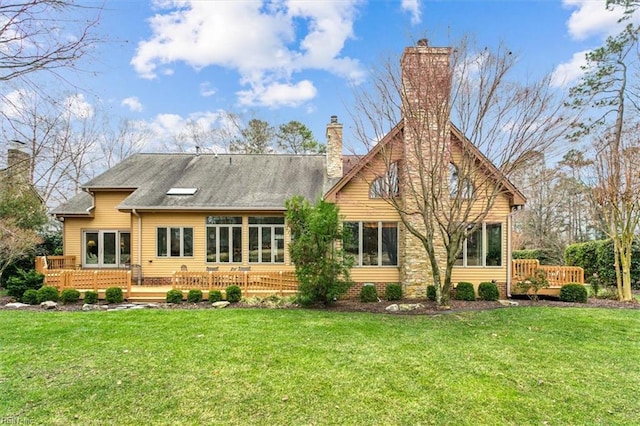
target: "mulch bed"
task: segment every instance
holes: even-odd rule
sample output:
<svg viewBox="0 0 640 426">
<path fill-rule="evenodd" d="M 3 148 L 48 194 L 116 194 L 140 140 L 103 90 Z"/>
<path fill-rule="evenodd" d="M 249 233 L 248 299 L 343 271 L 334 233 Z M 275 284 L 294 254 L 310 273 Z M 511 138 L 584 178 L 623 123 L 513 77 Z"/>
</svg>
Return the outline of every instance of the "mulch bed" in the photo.
<svg viewBox="0 0 640 426">
<path fill-rule="evenodd" d="M 450 309 L 439 309 L 435 303 L 427 300 L 411 299 L 391 302 L 385 301 L 370 303 L 363 303 L 357 300 L 339 300 L 330 306 L 311 308 L 333 312 L 363 312 L 394 315 L 434 315 L 458 312 L 497 309 L 506 307 L 499 302 L 479 301 L 466 301 L 450 300 Z M 640 309 L 639 301 L 627 302 L 620 302 L 616 300 L 590 298 L 586 304 L 561 302 L 556 299 L 542 299 L 536 302 L 527 298 L 509 299 L 517 303 L 518 307 L 535 306 L 566 307 L 590 307 L 620 309 Z M 159 307 L 163 309 L 212 309 L 211 304 L 207 302 L 191 303 L 184 302 L 180 304 L 172 304 L 158 303 Z M 412 305 L 421 304 L 418 308 L 406 311 L 390 312 L 385 309 L 392 304 L 405 304 Z M 82 302 L 65 305 L 59 304 L 53 311 L 82 311 Z M 257 304 L 242 302 L 228 306 L 230 308 L 268 308 L 274 306 L 267 304 Z M 9 309 L 5 305 L 13 300 L 8 297 L 1 297 L 0 302 L 0 309 Z M 44 309 L 37 305 L 20 309 L 27 310 L 43 311 Z M 295 305 L 286 309 L 298 308 Z"/>
</svg>

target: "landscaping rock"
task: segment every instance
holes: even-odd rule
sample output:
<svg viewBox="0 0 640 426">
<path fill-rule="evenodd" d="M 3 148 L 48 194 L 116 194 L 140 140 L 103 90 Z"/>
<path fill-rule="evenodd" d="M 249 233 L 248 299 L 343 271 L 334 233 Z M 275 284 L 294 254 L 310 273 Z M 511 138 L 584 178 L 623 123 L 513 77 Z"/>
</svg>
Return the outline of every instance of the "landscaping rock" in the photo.
<svg viewBox="0 0 640 426">
<path fill-rule="evenodd" d="M 516 301 L 508 300 L 500 300 L 498 301 L 501 305 L 506 306 L 517 306 L 520 304 Z"/>
<path fill-rule="evenodd" d="M 104 308 L 103 306 L 96 304 L 83 304 L 82 309 L 84 311 L 88 311 L 103 310 Z"/>
<path fill-rule="evenodd" d="M 54 309 L 58 307 L 58 303 L 57 302 L 49 301 L 45 301 L 40 304 L 41 307 L 48 310 Z"/>
<path fill-rule="evenodd" d="M 220 301 L 212 303 L 212 307 L 216 308 L 216 309 L 220 308 L 224 308 L 230 305 L 230 302 L 226 301 Z"/>
<path fill-rule="evenodd" d="M 385 310 L 389 312 L 398 312 L 399 310 L 399 306 L 397 304 L 393 304 L 386 307 Z"/>
<path fill-rule="evenodd" d="M 423 308 L 425 306 L 420 303 L 416 303 L 418 304 L 401 304 L 398 306 L 400 311 L 406 312 L 407 311 L 411 311 Z"/>
<path fill-rule="evenodd" d="M 31 305 L 18 302 L 14 302 L 10 303 L 7 303 L 4 307 L 17 309 L 29 307 Z"/>
</svg>

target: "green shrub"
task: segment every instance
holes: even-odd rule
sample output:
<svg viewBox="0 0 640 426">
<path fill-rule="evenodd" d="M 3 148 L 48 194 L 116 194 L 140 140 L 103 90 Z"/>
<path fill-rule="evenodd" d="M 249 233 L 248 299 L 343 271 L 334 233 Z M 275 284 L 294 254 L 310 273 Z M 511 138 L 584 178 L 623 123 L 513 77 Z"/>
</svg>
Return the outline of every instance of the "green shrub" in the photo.
<svg viewBox="0 0 640 426">
<path fill-rule="evenodd" d="M 456 288 L 456 300 L 475 301 L 476 297 L 475 296 L 475 292 L 473 284 L 468 282 L 459 282 Z"/>
<path fill-rule="evenodd" d="M 221 291 L 217 290 L 214 290 L 209 292 L 209 302 L 213 302 L 211 303 L 217 302 L 222 300 L 222 295 Z"/>
<path fill-rule="evenodd" d="M 105 301 L 110 304 L 122 303 L 124 299 L 122 289 L 118 287 L 111 287 L 106 289 L 105 294 Z"/>
<path fill-rule="evenodd" d="M 34 305 L 38 303 L 38 297 L 37 290 L 33 289 L 27 289 L 24 293 L 21 299 L 23 303 L 28 303 L 26 304 Z"/>
<path fill-rule="evenodd" d="M 19 269 L 6 281 L 6 287 L 8 295 L 17 299 L 17 300 L 21 300 L 26 290 L 31 289 L 37 290 L 41 288 L 43 284 L 44 276 L 32 269 L 32 270 L 27 271 Z"/>
<path fill-rule="evenodd" d="M 78 301 L 80 297 L 80 292 L 74 289 L 66 289 L 61 292 L 60 296 L 60 300 L 63 304 L 74 303 Z"/>
<path fill-rule="evenodd" d="M 95 304 L 98 302 L 98 298 L 99 296 L 97 292 L 93 291 L 86 291 L 84 295 L 84 303 L 89 304 Z"/>
<path fill-rule="evenodd" d="M 436 291 L 436 289 L 434 285 L 428 285 L 427 288 L 427 296 L 428 300 L 433 301 L 435 301 L 437 296 Z"/>
<path fill-rule="evenodd" d="M 377 302 L 378 300 L 377 290 L 375 286 L 376 285 L 364 285 L 361 290 L 359 295 L 360 299 L 361 302 L 366 303 Z"/>
<path fill-rule="evenodd" d="M 594 274 L 588 280 L 594 297 L 598 297 L 602 288 L 603 288 L 602 281 L 598 275 Z"/>
<path fill-rule="evenodd" d="M 587 290 L 585 286 L 580 284 L 574 283 L 566 284 L 561 287 L 559 296 L 561 301 L 568 302 L 587 303 Z"/>
<path fill-rule="evenodd" d="M 385 299 L 389 301 L 401 300 L 402 298 L 402 287 L 400 284 L 392 283 L 391 283 L 386 285 L 385 292 Z"/>
<path fill-rule="evenodd" d="M 596 274 L 600 278 L 602 286 L 612 286 L 616 285 L 615 271 L 614 266 L 614 246 L 611 239 L 591 241 L 569 245 L 564 252 L 565 264 L 569 266 L 581 266 L 584 270 L 584 276 L 588 279 Z M 631 267 L 630 267 L 632 286 L 637 289 L 640 282 L 640 245 L 639 241 L 634 241 L 632 245 L 631 262 Z"/>
<path fill-rule="evenodd" d="M 478 295 L 480 300 L 495 301 L 499 299 L 499 292 L 498 288 L 496 284 L 492 282 L 483 282 L 479 284 L 478 291 Z"/>
<path fill-rule="evenodd" d="M 541 269 L 536 269 L 533 276 L 525 277 L 524 281 L 517 282 L 514 290 L 518 293 L 525 294 L 529 296 L 531 300 L 535 301 L 539 301 L 538 293 L 541 289 L 549 287 L 549 283 L 545 271 Z"/>
<path fill-rule="evenodd" d="M 239 302 L 242 298 L 241 288 L 237 285 L 233 285 L 226 288 L 226 300 L 231 303 L 235 303 Z"/>
<path fill-rule="evenodd" d="M 169 290 L 166 294 L 166 302 L 169 303 L 178 304 L 182 302 L 183 295 L 181 290 L 173 289 Z"/>
<path fill-rule="evenodd" d="M 203 299 L 203 294 L 201 290 L 197 289 L 190 289 L 187 295 L 187 301 L 190 303 L 198 303 L 202 301 Z"/>
<path fill-rule="evenodd" d="M 58 288 L 49 286 L 45 286 L 37 290 L 37 303 L 41 303 L 47 301 L 54 301 L 54 302 L 58 301 L 59 295 Z"/>
</svg>

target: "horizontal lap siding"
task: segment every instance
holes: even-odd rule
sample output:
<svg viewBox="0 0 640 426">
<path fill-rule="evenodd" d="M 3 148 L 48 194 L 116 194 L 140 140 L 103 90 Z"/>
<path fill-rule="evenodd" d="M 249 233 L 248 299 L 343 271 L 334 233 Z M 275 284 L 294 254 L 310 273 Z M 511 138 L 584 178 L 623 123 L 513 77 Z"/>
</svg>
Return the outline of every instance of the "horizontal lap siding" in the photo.
<svg viewBox="0 0 640 426">
<path fill-rule="evenodd" d="M 126 230 L 131 229 L 131 214 L 119 212 L 116 208 L 131 192 L 96 192 L 94 195 L 94 201 L 95 205 L 92 218 L 78 218 L 68 217 L 64 219 L 63 250 L 65 255 L 73 255 L 80 261 L 82 258 L 82 232 L 86 230 Z M 133 236 L 132 234 L 132 252 L 133 250 Z"/>
<path fill-rule="evenodd" d="M 339 208 L 340 215 L 343 221 L 368 221 L 375 222 L 380 221 L 399 222 L 399 216 L 395 209 L 382 199 L 373 199 L 369 198 L 369 183 L 372 179 L 370 177 L 366 179 L 362 179 L 357 176 L 337 194 L 336 203 Z M 400 278 L 398 267 L 354 267 L 351 271 L 351 277 L 353 281 L 358 283 L 367 282 L 398 282 Z"/>
<path fill-rule="evenodd" d="M 225 212 L 224 215 L 231 216 L 244 216 L 243 223 L 243 263 L 206 263 L 206 217 L 214 213 L 200 212 L 196 213 L 182 212 L 173 212 L 169 213 L 161 212 L 147 212 L 142 214 L 142 261 L 143 273 L 145 277 L 170 277 L 175 271 L 180 271 L 182 265 L 186 265 L 189 271 L 206 271 L 207 266 L 217 266 L 222 271 L 241 266 L 251 266 L 252 270 L 259 270 L 276 272 L 281 271 L 292 271 L 294 267 L 288 264 L 288 254 L 285 245 L 285 263 L 278 264 L 262 263 L 248 263 L 248 216 L 260 216 L 279 215 L 262 212 L 251 213 Z M 158 227 L 193 227 L 194 242 L 193 249 L 193 257 L 156 257 L 156 231 Z M 137 250 L 137 241 L 132 241 L 132 246 L 132 251 Z M 285 242 L 289 241 L 288 232 L 285 226 Z"/>
</svg>

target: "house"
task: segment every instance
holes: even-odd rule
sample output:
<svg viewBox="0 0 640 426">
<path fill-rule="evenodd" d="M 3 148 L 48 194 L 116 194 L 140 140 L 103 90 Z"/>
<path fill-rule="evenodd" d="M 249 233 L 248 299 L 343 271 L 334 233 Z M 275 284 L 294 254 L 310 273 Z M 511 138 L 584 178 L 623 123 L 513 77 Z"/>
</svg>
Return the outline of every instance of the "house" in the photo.
<svg viewBox="0 0 640 426">
<path fill-rule="evenodd" d="M 396 209 L 389 204 L 387 197 L 402 197 L 414 176 L 408 156 L 410 120 L 404 119 L 370 152 L 361 158 L 343 155 L 342 125 L 334 115 L 326 127 L 327 153 L 322 155 L 143 154 L 135 154 L 82 186 L 82 192 L 52 212 L 64 224 L 64 255 L 75 256 L 81 268 L 118 268 L 133 264 L 141 266 L 145 285 L 169 284 L 174 270 L 204 271 L 208 268 L 228 269 L 248 266 L 263 271 L 290 271 L 294 269 L 287 250 L 290 237 L 284 218 L 284 205 L 287 198 L 300 193 L 312 202 L 321 197 L 339 206 L 344 222 L 356 238 L 344 247 L 356 260 L 351 276 L 356 283 L 350 294 L 355 296 L 364 283 L 375 283 L 382 292 L 386 283 L 401 283 L 408 297 L 423 297 L 431 278 L 428 259 L 421 243 L 407 231 Z M 496 280 L 503 295 L 509 294 L 511 212 L 525 203 L 522 194 L 505 179 L 498 179 L 500 187 L 489 213 L 473 235 L 473 242 L 467 241 L 453 272 L 453 282 L 468 281 L 475 283 Z M 446 127 L 452 152 L 472 152 L 480 173 L 496 177 L 500 173 L 452 124 Z M 448 69 L 448 49 L 430 47 L 422 43 L 405 50 L 402 65 L 405 75 L 426 56 L 436 57 Z M 421 97 L 431 96 L 417 90 L 407 92 L 405 102 L 421 102 Z M 382 156 L 383 149 L 394 146 L 393 162 Z M 434 242 L 439 251 L 443 244 Z"/>
</svg>

